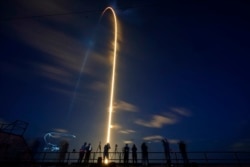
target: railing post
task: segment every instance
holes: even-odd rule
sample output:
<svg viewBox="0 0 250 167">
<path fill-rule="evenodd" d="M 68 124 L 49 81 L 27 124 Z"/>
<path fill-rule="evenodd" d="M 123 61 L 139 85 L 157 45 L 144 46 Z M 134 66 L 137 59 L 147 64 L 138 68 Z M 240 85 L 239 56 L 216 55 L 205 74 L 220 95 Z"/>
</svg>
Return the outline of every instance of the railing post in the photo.
<svg viewBox="0 0 250 167">
<path fill-rule="evenodd" d="M 121 151 L 119 154 L 119 163 L 121 163 Z"/>
<path fill-rule="evenodd" d="M 234 152 L 234 155 L 239 165 L 239 167 L 241 167 L 241 163 L 239 158 L 238 157 L 237 152 Z"/>
<path fill-rule="evenodd" d="M 179 164 L 177 156 L 177 152 L 174 152 L 176 161 L 177 166 L 179 166 Z"/>
<path fill-rule="evenodd" d="M 44 161 L 46 156 L 46 152 L 44 152 L 42 160 L 43 163 Z"/>
<path fill-rule="evenodd" d="M 70 152 L 68 152 L 67 164 L 69 164 L 70 154 Z"/>
<path fill-rule="evenodd" d="M 92 158 L 92 162 L 93 164 L 95 159 L 96 153 L 96 152 L 93 152 L 92 155 L 93 155 Z"/>
<path fill-rule="evenodd" d="M 206 164 L 208 164 L 207 154 L 204 152 L 204 156 L 206 161 Z"/>
</svg>

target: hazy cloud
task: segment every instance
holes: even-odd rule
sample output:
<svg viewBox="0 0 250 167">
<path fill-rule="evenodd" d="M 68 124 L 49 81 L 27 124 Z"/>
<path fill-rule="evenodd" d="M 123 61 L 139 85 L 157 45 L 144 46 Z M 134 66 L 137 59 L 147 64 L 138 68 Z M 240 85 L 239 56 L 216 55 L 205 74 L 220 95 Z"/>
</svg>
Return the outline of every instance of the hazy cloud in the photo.
<svg viewBox="0 0 250 167">
<path fill-rule="evenodd" d="M 147 121 L 148 120 L 137 119 L 135 122 L 136 124 L 147 127 L 154 128 L 160 128 L 164 126 L 165 125 L 171 125 L 177 123 L 183 116 L 187 117 L 191 115 L 190 111 L 184 108 L 172 107 L 169 112 L 162 113 L 161 115 L 153 115 L 151 119 Z"/>
<path fill-rule="evenodd" d="M 121 129 L 122 128 L 121 125 L 117 124 L 115 124 L 111 125 L 111 128 L 114 129 Z"/>
<path fill-rule="evenodd" d="M 231 147 L 231 150 L 234 151 L 249 151 L 250 149 L 250 139 L 243 139 L 239 141 L 234 143 Z"/>
<path fill-rule="evenodd" d="M 51 80 L 56 79 L 51 75 L 60 77 L 66 75 L 66 79 L 68 79 L 70 75 L 75 72 L 79 73 L 81 65 L 82 56 L 83 48 L 82 44 L 77 40 L 67 35 L 63 32 L 57 31 L 47 26 L 37 22 L 30 20 L 27 22 L 20 22 L 22 23 L 17 22 L 13 27 L 20 39 L 33 48 L 42 52 L 44 57 L 47 57 L 48 61 L 44 62 L 45 61 L 39 61 L 38 59 L 34 60 L 35 57 L 31 57 L 30 60 L 26 60 L 25 64 L 28 62 L 30 66 L 36 69 L 36 74 L 42 73 L 43 76 L 48 76 Z"/>
<path fill-rule="evenodd" d="M 74 89 L 69 90 L 69 87 L 74 87 L 81 72 L 81 76 L 85 75 L 96 81 L 101 81 L 89 85 L 89 81 L 85 86 L 85 83 L 81 83 L 81 88 L 85 88 L 98 91 L 107 89 L 107 83 L 102 80 L 104 75 L 111 75 L 104 70 L 111 70 L 111 66 L 113 63 L 113 39 L 113 31 L 109 29 L 107 32 L 110 31 L 111 33 L 107 41 L 100 40 L 99 34 L 95 31 L 96 38 L 93 37 L 94 29 L 99 18 L 99 14 L 92 15 L 94 19 L 87 19 L 83 24 L 82 15 L 80 22 L 76 20 L 79 18 L 75 15 L 71 15 L 42 17 L 38 17 L 38 19 L 29 18 L 29 16 L 39 16 L 59 13 L 66 13 L 76 11 L 77 8 L 82 10 L 97 9 L 97 6 L 104 7 L 105 3 L 83 2 L 76 2 L 80 5 L 73 4 L 68 1 L 59 2 L 55 1 L 43 1 L 35 2 L 31 0 L 27 0 L 28 2 L 19 1 L 14 13 L 8 12 L 9 11 L 14 11 L 11 9 L 12 5 L 6 6 L 6 17 L 13 18 L 17 16 L 28 19 L 18 20 L 7 25 L 9 29 L 9 36 L 22 43 L 39 52 L 39 55 L 30 55 L 28 59 L 22 59 L 11 62 L 0 62 L 0 69 L 7 75 L 12 75 L 24 81 L 26 76 L 30 79 L 35 76 L 47 79 L 50 83 L 46 84 L 46 88 L 65 94 L 74 94 Z M 135 109 L 131 106 L 121 106 L 128 111 L 134 111 Z M 81 38 L 79 39 L 75 32 L 80 32 Z M 117 38 L 121 40 L 120 34 Z M 97 28 L 104 28 L 104 25 Z M 82 31 L 83 26 L 85 30 Z"/>
<path fill-rule="evenodd" d="M 153 136 L 148 136 L 143 138 L 143 140 L 148 141 L 159 141 L 163 139 L 163 137 L 159 135 L 155 135 Z"/>
<path fill-rule="evenodd" d="M 135 121 L 136 124 L 141 125 L 147 127 L 156 128 L 160 128 L 166 124 L 173 124 L 177 122 L 177 119 L 174 117 L 168 117 L 160 115 L 153 115 L 152 119 L 148 122 L 147 122 L 143 120 L 139 119 Z"/>
<path fill-rule="evenodd" d="M 128 134 L 135 133 L 135 131 L 130 129 L 125 129 L 127 130 L 120 130 L 120 133 L 124 134 Z"/>
<path fill-rule="evenodd" d="M 70 80 L 68 79 L 71 78 L 71 73 L 70 75 L 69 71 L 64 70 L 64 68 L 60 67 L 43 64 L 41 64 L 37 66 L 40 70 L 40 74 L 43 76 L 62 84 L 73 86 L 74 83 Z"/>
<path fill-rule="evenodd" d="M 130 144 L 134 142 L 131 140 L 124 140 L 123 143 L 128 144 Z"/>
<path fill-rule="evenodd" d="M 54 131 L 62 133 L 68 133 L 68 130 L 59 128 L 55 128 Z"/>
<path fill-rule="evenodd" d="M 89 76 L 100 77 L 100 70 L 95 67 L 106 67 L 111 65 L 110 60 L 113 54 L 105 54 L 96 52 L 90 49 L 88 44 L 83 43 L 69 34 L 62 31 L 59 31 L 39 22 L 33 20 L 29 20 L 24 22 L 17 22 L 13 27 L 19 37 L 20 40 L 29 45 L 34 49 L 38 50 L 44 53 L 43 57 L 47 57 L 46 60 L 48 61 L 41 61 L 37 58 L 33 57 L 25 62 L 19 62 L 27 64 L 36 70 L 33 70 L 35 75 L 41 75 L 61 84 L 69 84 L 69 82 L 74 85 L 76 80 L 71 78 L 79 75 L 82 67 L 82 73 Z M 5 63 L 5 68 L 9 68 L 11 71 L 13 66 L 9 63 Z M 88 65 L 83 64 L 88 61 Z M 84 59 L 84 57 L 89 57 L 88 59 Z M 109 50 L 107 47 L 107 53 Z"/>
<path fill-rule="evenodd" d="M 148 141 L 160 142 L 164 137 L 160 135 L 156 135 L 152 136 L 147 136 L 143 138 L 143 140 Z M 181 140 L 175 139 L 169 139 L 168 137 L 168 142 L 171 144 L 176 144 Z"/>
<path fill-rule="evenodd" d="M 114 110 L 119 111 L 124 111 L 137 112 L 138 110 L 136 106 L 127 102 L 123 101 L 119 101 L 117 102 L 116 102 L 114 106 Z"/>
<path fill-rule="evenodd" d="M 175 108 L 171 108 L 171 111 L 178 114 L 182 116 L 186 116 L 187 117 L 191 115 L 191 114 L 187 109 L 183 108 L 179 108 L 173 107 Z"/>
<path fill-rule="evenodd" d="M 58 129 L 54 129 L 55 131 L 47 133 L 46 133 L 44 137 L 47 139 L 52 138 L 62 138 L 60 139 L 65 138 L 69 138 L 67 139 L 72 138 L 76 138 L 76 136 L 72 134 L 68 133 L 69 132 L 65 129 L 60 129 L 60 128 Z"/>
<path fill-rule="evenodd" d="M 71 90 L 69 90 L 62 88 L 64 89 L 57 87 L 50 87 L 52 86 L 48 87 L 49 90 L 60 93 L 61 94 L 68 96 L 73 96 L 74 94 L 75 93 Z M 77 96 L 80 95 L 77 91 L 76 94 Z"/>
<path fill-rule="evenodd" d="M 107 89 L 107 84 L 99 81 L 100 82 L 97 81 L 95 82 L 94 82 L 90 85 L 87 87 L 89 88 L 96 91 L 101 91 Z"/>
</svg>

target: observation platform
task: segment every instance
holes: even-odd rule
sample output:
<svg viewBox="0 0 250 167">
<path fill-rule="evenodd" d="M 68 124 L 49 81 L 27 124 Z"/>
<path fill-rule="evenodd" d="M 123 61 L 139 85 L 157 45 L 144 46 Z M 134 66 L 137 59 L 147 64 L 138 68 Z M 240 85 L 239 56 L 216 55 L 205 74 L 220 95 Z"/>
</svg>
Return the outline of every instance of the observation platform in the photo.
<svg viewBox="0 0 250 167">
<path fill-rule="evenodd" d="M 129 164 L 124 165 L 123 160 L 123 152 L 110 152 L 109 155 L 109 164 L 102 163 L 101 158 L 103 154 L 102 152 L 91 152 L 89 163 L 84 163 L 79 164 L 78 161 L 79 152 L 34 152 L 27 144 L 23 136 L 23 135 L 27 128 L 28 123 L 18 120 L 10 124 L 0 124 L 0 167 L 58 167 L 62 166 L 77 167 L 167 167 L 163 152 L 148 152 L 149 164 L 146 166 L 142 166 L 141 152 L 137 153 L 138 160 L 136 165 L 132 163 L 132 155 L 130 152 L 129 159 Z M 250 152 L 187 152 L 189 163 L 188 167 L 246 167 L 250 167 Z M 183 164 L 183 160 L 180 152 L 171 152 L 171 157 L 172 167 L 187 167 Z"/>
<path fill-rule="evenodd" d="M 84 159 L 82 163 L 78 163 L 78 158 L 79 152 L 67 152 L 63 153 L 57 152 L 38 152 L 34 153 L 31 159 L 12 159 L 11 161 L 7 160 L 1 159 L 0 166 L 6 167 L 13 166 L 18 166 L 22 167 L 26 166 L 39 167 L 58 167 L 62 166 L 77 167 L 167 167 L 166 162 L 162 157 L 165 154 L 162 152 L 149 152 L 149 163 L 147 166 L 143 166 L 140 158 L 138 158 L 137 164 L 132 164 L 131 153 L 128 166 L 124 164 L 122 157 L 114 158 L 109 160 L 110 164 L 105 164 L 99 159 L 101 159 L 98 155 L 102 153 L 96 152 L 92 152 L 88 163 L 84 163 Z M 185 166 L 179 152 L 173 152 L 172 155 L 177 155 L 176 157 L 172 156 L 171 159 L 172 163 L 172 167 L 250 167 L 250 152 L 188 152 L 189 158 L 189 166 Z M 114 153 L 110 152 L 110 157 L 115 157 L 114 154 L 118 154 L 122 155 L 122 152 Z M 140 152 L 138 152 L 138 157 L 141 157 Z M 212 157 L 215 153 L 216 156 Z"/>
</svg>

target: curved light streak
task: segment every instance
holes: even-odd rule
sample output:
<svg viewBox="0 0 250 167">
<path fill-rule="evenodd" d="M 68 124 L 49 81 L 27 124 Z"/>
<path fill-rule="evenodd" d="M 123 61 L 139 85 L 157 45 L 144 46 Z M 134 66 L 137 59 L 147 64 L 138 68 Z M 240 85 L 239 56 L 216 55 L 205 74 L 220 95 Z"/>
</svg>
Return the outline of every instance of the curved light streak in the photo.
<svg viewBox="0 0 250 167">
<path fill-rule="evenodd" d="M 103 11 L 102 16 L 106 11 L 110 10 L 112 12 L 114 20 L 114 33 L 115 31 L 114 40 L 114 44 L 113 61 L 113 67 L 112 71 L 111 86 L 110 95 L 109 112 L 109 116 L 107 130 L 107 143 L 110 143 L 111 129 L 112 116 L 113 108 L 114 91 L 115 87 L 115 77 L 116 65 L 117 49 L 117 30 L 118 32 L 117 24 L 117 20 L 115 12 L 113 8 L 112 7 L 108 7 Z"/>
<path fill-rule="evenodd" d="M 54 152 L 55 151 L 59 151 L 60 149 L 60 147 L 56 144 L 54 144 L 48 141 L 48 139 L 53 138 L 59 138 L 63 137 L 72 138 L 76 138 L 76 136 L 71 134 L 64 133 L 54 132 L 48 132 L 50 133 L 46 133 L 44 136 L 44 140 L 46 144 L 45 148 L 44 146 L 44 151 L 50 151 Z"/>
</svg>

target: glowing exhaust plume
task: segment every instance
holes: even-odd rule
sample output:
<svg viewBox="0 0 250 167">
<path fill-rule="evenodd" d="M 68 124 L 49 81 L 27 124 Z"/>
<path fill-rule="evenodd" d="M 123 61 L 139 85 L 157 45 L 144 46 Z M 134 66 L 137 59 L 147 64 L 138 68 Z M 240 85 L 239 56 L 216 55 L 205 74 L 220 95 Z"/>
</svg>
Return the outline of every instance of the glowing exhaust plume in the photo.
<svg viewBox="0 0 250 167">
<path fill-rule="evenodd" d="M 111 129 L 112 116 L 113 108 L 114 89 L 115 85 L 115 75 L 116 67 L 117 47 L 117 21 L 115 12 L 112 7 L 108 7 L 103 11 L 102 16 L 106 11 L 110 10 L 112 12 L 114 20 L 114 43 L 113 60 L 113 66 L 112 73 L 111 86 L 110 95 L 109 112 L 109 116 L 107 130 L 107 143 L 110 143 Z"/>
</svg>

